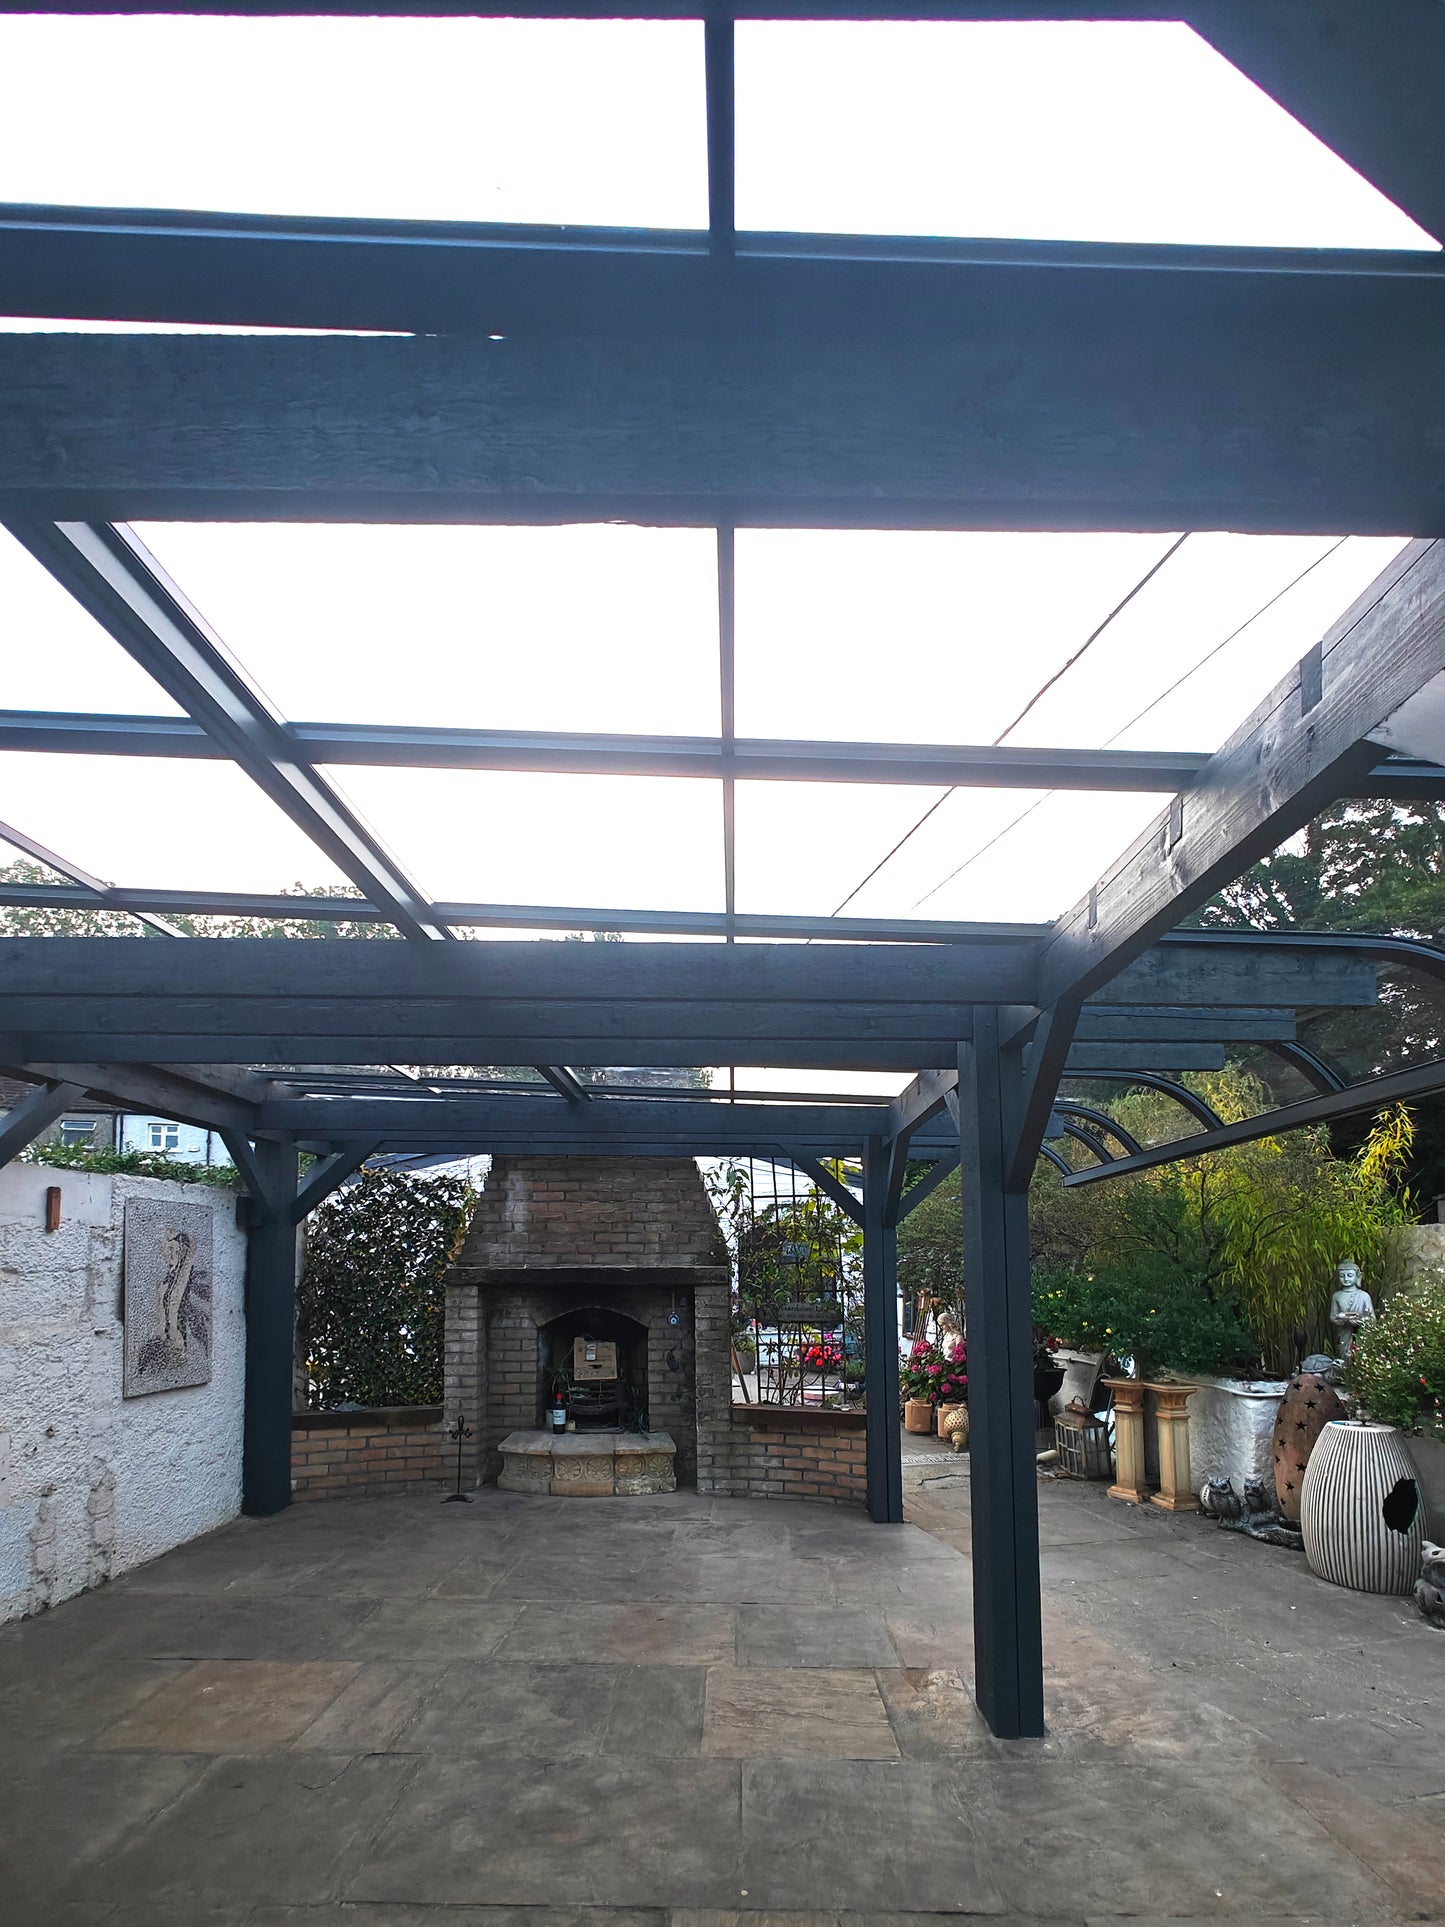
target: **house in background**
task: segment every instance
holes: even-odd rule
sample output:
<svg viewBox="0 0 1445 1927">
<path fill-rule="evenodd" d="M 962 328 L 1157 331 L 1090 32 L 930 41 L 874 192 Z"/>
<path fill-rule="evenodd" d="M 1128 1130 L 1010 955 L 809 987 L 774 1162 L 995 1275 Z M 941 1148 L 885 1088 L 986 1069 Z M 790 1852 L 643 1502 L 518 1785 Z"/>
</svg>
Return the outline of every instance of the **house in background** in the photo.
<svg viewBox="0 0 1445 1927">
<path fill-rule="evenodd" d="M 169 1156 L 182 1163 L 231 1166 L 232 1160 L 218 1132 L 152 1115 L 120 1111 L 101 1103 L 69 1110 L 39 1136 L 38 1141 L 82 1149 L 145 1152 Z M 32 1087 L 17 1079 L 0 1077 L 0 1113 L 14 1106 Z"/>
</svg>

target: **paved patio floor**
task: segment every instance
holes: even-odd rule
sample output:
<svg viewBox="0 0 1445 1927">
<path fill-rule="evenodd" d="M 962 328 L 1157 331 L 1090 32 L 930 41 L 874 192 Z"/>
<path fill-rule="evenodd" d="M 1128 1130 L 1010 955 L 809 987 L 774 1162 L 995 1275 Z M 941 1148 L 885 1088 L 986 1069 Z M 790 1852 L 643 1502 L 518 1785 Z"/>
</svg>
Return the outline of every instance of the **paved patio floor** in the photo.
<svg viewBox="0 0 1445 1927">
<path fill-rule="evenodd" d="M 1379 1920 L 1445 1918 L 1445 1640 L 1399 1603 L 1323 1587 L 1290 1556 L 1072 1486 L 1043 1486 L 1051 1736 L 1040 1744 L 993 1741 L 970 1705 L 966 1480 L 944 1459 L 910 1469 L 916 1525 L 886 1529 L 834 1508 L 676 1497 L 594 1502 L 484 1494 L 465 1507 L 414 1497 L 303 1505 L 269 1522 L 241 1522 L 0 1637 L 0 1919 L 9 1927 L 178 1927 L 203 1922 L 292 1927 L 780 1927 L 937 1927 L 928 1917 L 973 1913 L 1035 1923 L 1184 1918 Z"/>
</svg>

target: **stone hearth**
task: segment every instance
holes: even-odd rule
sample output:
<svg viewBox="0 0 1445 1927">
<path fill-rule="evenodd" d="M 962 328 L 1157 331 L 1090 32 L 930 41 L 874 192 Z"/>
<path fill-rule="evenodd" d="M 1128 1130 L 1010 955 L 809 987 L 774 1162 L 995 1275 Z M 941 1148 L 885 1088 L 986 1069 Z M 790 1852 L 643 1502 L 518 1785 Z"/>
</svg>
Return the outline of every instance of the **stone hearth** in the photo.
<svg viewBox="0 0 1445 1927">
<path fill-rule="evenodd" d="M 516 1431 L 500 1442 L 502 1470 L 497 1483 L 504 1490 L 581 1497 L 641 1496 L 675 1491 L 675 1444 L 666 1432 L 649 1432 L 646 1436 L 612 1430 L 589 1433 L 551 1435 L 541 1431 Z"/>
<path fill-rule="evenodd" d="M 502 1475 L 504 1441 L 519 1479 L 529 1476 L 510 1435 L 531 1434 L 541 1447 L 554 1442 L 541 1428 L 559 1374 L 567 1375 L 579 1338 L 615 1348 L 618 1375 L 612 1386 L 586 1388 L 598 1399 L 592 1423 L 609 1429 L 565 1433 L 567 1468 L 593 1440 L 626 1433 L 642 1442 L 666 1440 L 676 1485 L 697 1481 L 700 1435 L 711 1452 L 727 1430 L 731 1395 L 729 1270 L 725 1248 L 696 1165 L 690 1158 L 498 1157 L 493 1164 L 446 1290 L 445 1407 L 449 1423 L 459 1412 L 473 1431 L 464 1448 L 463 1469 L 474 1483 L 491 1483 Z M 548 1489 L 560 1490 L 564 1482 L 555 1463 L 547 1463 Z"/>
</svg>

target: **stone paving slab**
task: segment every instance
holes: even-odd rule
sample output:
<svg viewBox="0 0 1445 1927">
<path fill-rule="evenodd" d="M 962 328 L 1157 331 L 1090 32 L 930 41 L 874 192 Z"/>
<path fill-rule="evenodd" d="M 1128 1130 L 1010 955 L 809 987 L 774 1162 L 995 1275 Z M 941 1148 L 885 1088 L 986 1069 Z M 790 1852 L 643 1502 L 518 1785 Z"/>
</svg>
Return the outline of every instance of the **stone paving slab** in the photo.
<svg viewBox="0 0 1445 1927">
<path fill-rule="evenodd" d="M 738 1659 L 741 1664 L 779 1668 L 892 1666 L 899 1662 L 882 1614 L 869 1608 L 843 1605 L 789 1607 L 745 1603 L 738 1611 Z"/>
<path fill-rule="evenodd" d="M 737 1764 L 710 1760 L 663 1761 L 602 1759 L 550 1761 L 527 1753 L 477 1757 L 462 1776 L 444 1759 L 423 1759 L 394 1813 L 362 1855 L 345 1886 L 346 1898 L 466 1904 L 486 1895 L 491 1902 L 551 1907 L 595 1903 L 619 1906 L 725 1905 L 737 1899 L 741 1842 Z"/>
<path fill-rule="evenodd" d="M 175 1753 L 242 1753 L 275 1751 L 292 1741 L 325 1712 L 352 1681 L 358 1669 L 354 1662 L 314 1662 L 295 1664 L 240 1660 L 198 1662 L 159 1686 L 101 1735 L 97 1745 L 108 1750 L 159 1750 Z"/>
<path fill-rule="evenodd" d="M 813 1668 L 794 1670 L 716 1666 L 708 1670 L 702 1750 L 706 1755 L 741 1759 L 765 1757 L 819 1759 L 899 1759 L 899 1748 L 873 1671 Z"/>
</svg>

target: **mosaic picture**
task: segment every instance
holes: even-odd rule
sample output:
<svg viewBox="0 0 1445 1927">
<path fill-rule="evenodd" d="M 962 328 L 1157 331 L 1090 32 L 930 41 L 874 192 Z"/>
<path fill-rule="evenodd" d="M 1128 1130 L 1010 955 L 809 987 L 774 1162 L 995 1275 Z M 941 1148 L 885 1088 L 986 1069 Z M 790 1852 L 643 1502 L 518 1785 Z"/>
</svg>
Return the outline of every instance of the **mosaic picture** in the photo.
<svg viewBox="0 0 1445 1927">
<path fill-rule="evenodd" d="M 212 1307 L 212 1225 L 210 1209 L 200 1205 L 147 1199 L 126 1201 L 124 1219 L 123 1282 L 124 1294 L 124 1357 L 123 1396 L 134 1397 L 208 1382 L 211 1375 Z"/>
</svg>

